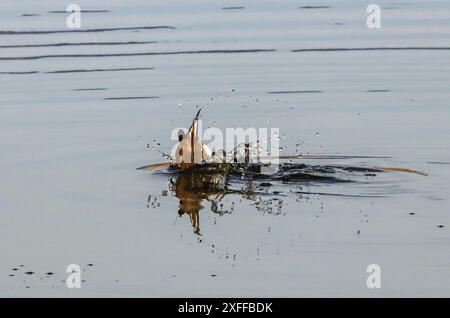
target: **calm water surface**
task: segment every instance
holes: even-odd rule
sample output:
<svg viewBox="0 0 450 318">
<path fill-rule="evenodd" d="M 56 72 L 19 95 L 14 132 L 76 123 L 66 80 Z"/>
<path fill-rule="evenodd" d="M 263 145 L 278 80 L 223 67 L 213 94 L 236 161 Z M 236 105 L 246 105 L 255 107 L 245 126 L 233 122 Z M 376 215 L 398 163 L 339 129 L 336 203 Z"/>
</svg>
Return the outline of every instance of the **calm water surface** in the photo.
<svg viewBox="0 0 450 318">
<path fill-rule="evenodd" d="M 82 9 L 82 29 L 71 33 L 66 27 L 66 4 L 59 1 L 5 1 L 0 2 L 0 201 L 0 296 L 369 296 L 449 296 L 450 250 L 449 178 L 450 174 L 450 3 L 446 1 L 378 1 L 382 9 L 382 28 L 374 31 L 366 27 L 366 4 L 359 1 L 150 1 L 78 1 Z M 280 127 L 283 154 L 305 153 L 340 156 L 388 157 L 308 160 L 300 162 L 310 165 L 342 165 L 362 167 L 403 167 L 427 172 L 428 176 L 392 172 L 358 176 L 357 182 L 326 182 L 322 180 L 215 180 L 215 186 L 208 185 L 208 177 L 162 173 L 144 174 L 135 167 L 163 161 L 159 153 L 150 149 L 156 142 L 167 151 L 174 145 L 169 136 L 174 128 L 188 126 L 199 106 L 203 108 L 203 127 Z M 65 286 L 67 264 L 80 264 L 82 271 L 82 289 L 70 290 Z M 373 290 L 366 288 L 367 266 L 374 263 L 382 267 L 382 289 Z M 355 177 L 348 172 L 338 175 L 344 179 Z"/>
</svg>

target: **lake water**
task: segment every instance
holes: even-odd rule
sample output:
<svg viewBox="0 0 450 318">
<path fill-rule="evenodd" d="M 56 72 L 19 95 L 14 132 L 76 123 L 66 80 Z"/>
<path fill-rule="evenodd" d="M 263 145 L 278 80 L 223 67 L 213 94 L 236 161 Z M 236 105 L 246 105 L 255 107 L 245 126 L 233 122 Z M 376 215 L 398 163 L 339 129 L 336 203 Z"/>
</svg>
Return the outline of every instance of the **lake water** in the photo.
<svg viewBox="0 0 450 318">
<path fill-rule="evenodd" d="M 0 296 L 100 297 L 209 296 L 299 297 L 304 296 L 336 297 L 449 296 L 450 269 L 450 185 L 450 3 L 446 1 L 377 1 L 381 8 L 381 29 L 368 29 L 366 23 L 368 2 L 354 1 L 121 1 L 77 1 L 82 9 L 80 30 L 70 31 L 66 25 L 68 1 L 1 1 L 0 6 Z M 309 165 L 349 165 L 361 167 L 398 167 L 421 170 L 428 176 L 396 172 L 386 172 L 363 176 L 359 182 L 271 181 L 271 185 L 235 180 L 217 205 L 207 193 L 195 202 L 203 207 L 197 215 L 179 214 L 180 199 L 170 182 L 191 182 L 165 174 L 136 171 L 137 166 L 164 161 L 159 152 L 150 149 L 158 142 L 161 149 L 170 150 L 175 143 L 169 136 L 175 128 L 188 126 L 200 106 L 204 127 L 272 127 L 281 129 L 283 155 L 302 154 L 348 156 L 352 158 L 310 159 L 300 161 Z M 79 264 L 83 281 L 81 289 L 68 289 L 66 283 L 68 264 Z M 366 266 L 377 263 L 381 269 L 381 289 L 368 289 Z M 197 189 L 186 189 L 188 195 L 198 196 Z M 254 187 L 249 195 L 244 189 Z"/>
</svg>

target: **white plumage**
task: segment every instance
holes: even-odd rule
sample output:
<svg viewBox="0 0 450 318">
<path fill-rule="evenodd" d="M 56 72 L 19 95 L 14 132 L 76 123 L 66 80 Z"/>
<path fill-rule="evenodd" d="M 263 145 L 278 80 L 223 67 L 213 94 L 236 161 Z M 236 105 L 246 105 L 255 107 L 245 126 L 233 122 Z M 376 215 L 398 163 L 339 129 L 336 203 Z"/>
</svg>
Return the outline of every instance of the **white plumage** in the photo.
<svg viewBox="0 0 450 318">
<path fill-rule="evenodd" d="M 200 110 L 199 110 L 193 121 L 192 125 L 186 135 L 183 130 L 180 130 L 178 135 L 179 139 L 179 145 L 176 151 L 175 159 L 177 164 L 190 164 L 192 163 L 196 164 L 205 162 L 211 158 L 212 152 L 209 147 L 200 140 L 198 136 L 198 122 L 199 118 Z"/>
</svg>

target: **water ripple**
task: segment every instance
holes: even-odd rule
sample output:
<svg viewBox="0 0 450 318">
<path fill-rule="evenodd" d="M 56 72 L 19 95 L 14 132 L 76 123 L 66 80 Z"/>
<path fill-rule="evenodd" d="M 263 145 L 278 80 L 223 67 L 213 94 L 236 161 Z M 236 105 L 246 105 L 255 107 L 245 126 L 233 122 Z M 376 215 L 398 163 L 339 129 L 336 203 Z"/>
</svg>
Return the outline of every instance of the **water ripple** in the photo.
<svg viewBox="0 0 450 318">
<path fill-rule="evenodd" d="M 127 45 L 150 44 L 158 43 L 158 41 L 129 41 L 127 42 L 77 42 L 79 43 L 71 42 L 54 43 L 46 44 L 28 44 L 6 45 L 0 45 L 0 48 L 25 48 L 48 47 L 52 47 L 75 46 L 102 46 Z"/>
<path fill-rule="evenodd" d="M 0 35 L 16 35 L 37 34 L 43 34 L 66 33 L 78 33 L 101 32 L 110 32 L 114 31 L 133 30 L 138 30 L 161 29 L 177 29 L 172 26 L 142 26 L 140 27 L 126 27 L 108 28 L 86 29 L 61 30 L 47 30 L 25 31 L 1 30 L 0 31 Z"/>
<path fill-rule="evenodd" d="M 277 51 L 274 49 L 239 49 L 237 50 L 209 50 L 187 51 L 179 51 L 157 52 L 150 52 L 128 53 L 117 53 L 95 54 L 69 54 L 47 55 L 32 56 L 18 57 L 0 57 L 0 61 L 11 60 L 33 60 L 51 58 L 80 58 L 89 57 L 87 58 L 96 57 L 116 57 L 139 56 L 164 55 L 198 54 L 220 54 L 249 53 L 270 52 Z"/>
</svg>

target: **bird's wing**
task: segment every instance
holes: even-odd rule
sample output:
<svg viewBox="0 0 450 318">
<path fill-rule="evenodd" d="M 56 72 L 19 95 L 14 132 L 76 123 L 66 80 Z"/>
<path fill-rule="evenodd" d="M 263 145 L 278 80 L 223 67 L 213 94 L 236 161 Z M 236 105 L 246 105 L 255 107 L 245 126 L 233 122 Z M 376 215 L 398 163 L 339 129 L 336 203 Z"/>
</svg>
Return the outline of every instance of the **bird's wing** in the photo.
<svg viewBox="0 0 450 318">
<path fill-rule="evenodd" d="M 143 166 L 136 168 L 136 170 L 151 170 L 163 167 L 167 167 L 171 165 L 171 163 L 169 162 L 165 163 L 163 163 L 151 164 Z"/>
</svg>

